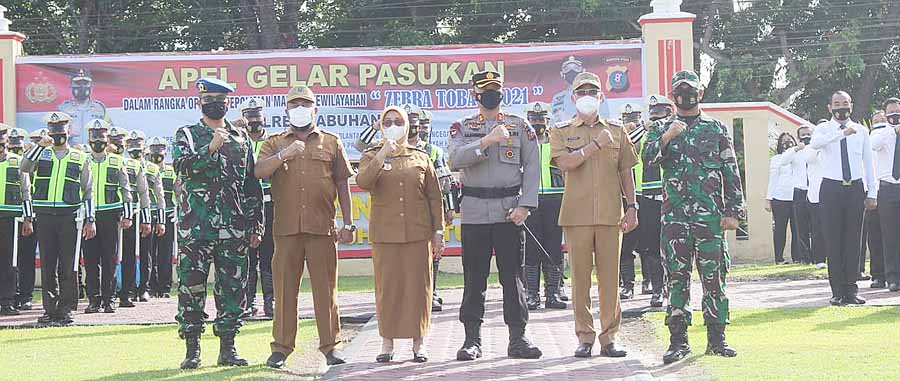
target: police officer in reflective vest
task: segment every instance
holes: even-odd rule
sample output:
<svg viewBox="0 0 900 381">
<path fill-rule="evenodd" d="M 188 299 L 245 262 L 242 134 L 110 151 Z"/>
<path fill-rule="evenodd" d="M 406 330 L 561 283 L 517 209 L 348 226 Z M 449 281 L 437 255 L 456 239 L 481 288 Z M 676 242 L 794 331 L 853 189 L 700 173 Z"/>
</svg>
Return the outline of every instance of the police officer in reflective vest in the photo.
<svg viewBox="0 0 900 381">
<path fill-rule="evenodd" d="M 16 277 L 14 269 L 13 256 L 14 241 L 18 239 L 18 225 L 14 220 L 22 216 L 22 202 L 19 167 L 21 163 L 21 156 L 8 151 L 5 147 L 7 143 L 7 136 L 15 130 L 5 124 L 0 123 L 0 315 L 5 316 L 18 315 L 19 311 L 15 308 L 16 284 Z"/>
<path fill-rule="evenodd" d="M 165 163 L 166 154 L 168 149 L 168 143 L 164 138 L 156 136 L 149 140 L 149 161 L 160 168 L 160 176 L 164 203 L 158 203 L 156 216 L 157 224 L 163 226 L 164 234 L 151 240 L 150 254 L 151 258 L 151 267 L 149 285 L 149 291 L 152 297 L 169 298 L 172 285 L 172 265 L 174 254 L 175 211 L 176 204 L 175 186 L 176 176 L 173 165 Z"/>
<path fill-rule="evenodd" d="M 272 257 L 274 253 L 274 243 L 272 234 L 273 228 L 274 212 L 271 191 L 271 182 L 264 178 L 261 182 L 263 193 L 265 224 L 265 231 L 261 243 L 258 247 L 249 249 L 250 268 L 246 294 L 247 302 L 246 313 L 249 317 L 257 314 L 258 310 L 255 306 L 256 289 L 257 279 L 261 280 L 264 301 L 263 310 L 265 316 L 270 318 L 274 316 L 273 304 L 274 300 L 274 294 L 272 272 Z M 260 98 L 250 98 L 243 103 L 240 108 L 242 118 L 235 125 L 243 125 L 247 130 L 254 147 L 254 152 L 257 159 L 263 143 L 269 136 L 265 131 L 266 120 L 263 110 L 266 102 Z"/>
<path fill-rule="evenodd" d="M 548 129 L 550 105 L 543 102 L 534 102 L 526 105 L 525 109 L 528 120 L 534 129 L 538 140 L 541 171 L 538 208 L 533 211 L 525 222 L 532 234 L 526 234 L 525 259 L 526 282 L 528 291 L 527 305 L 530 310 L 537 310 L 541 304 L 540 291 L 540 281 L 542 272 L 544 276 L 544 285 L 545 307 L 552 309 L 565 309 L 568 305 L 559 299 L 559 289 L 561 280 L 563 259 L 562 246 L 562 228 L 558 225 L 558 221 L 564 186 L 564 177 L 561 171 L 550 163 L 551 160 Z"/>
<path fill-rule="evenodd" d="M 97 237 L 83 242 L 87 293 L 89 304 L 84 313 L 97 313 L 102 309 L 104 313 L 114 313 L 114 303 L 116 283 L 115 272 L 118 261 L 120 230 L 129 228 L 132 224 L 132 217 L 128 177 L 124 170 L 124 159 L 119 155 L 107 152 L 109 124 L 101 119 L 95 119 L 88 122 L 87 129 L 91 156 L 88 162 L 94 179 Z"/>
<path fill-rule="evenodd" d="M 38 319 L 38 323 L 67 325 L 73 322 L 71 312 L 77 305 L 76 261 L 81 255 L 76 249 L 81 238 L 92 239 L 95 235 L 95 226 L 91 169 L 87 163 L 88 157 L 86 153 L 70 148 L 67 142 L 67 126 L 71 118 L 63 112 L 51 112 L 46 114 L 43 120 L 48 129 L 48 134 L 37 145 L 27 152 L 21 163 L 21 186 L 24 203 L 23 235 L 36 231 L 41 250 L 41 267 L 44 315 Z M 34 191 L 32 195 L 30 177 L 34 177 Z"/>
<path fill-rule="evenodd" d="M 149 193 L 150 213 L 153 226 L 153 233 L 141 237 L 138 254 L 140 262 L 140 277 L 136 294 L 138 302 L 148 302 L 150 295 L 150 272 L 156 265 L 150 255 L 153 241 L 165 235 L 165 210 L 166 206 L 161 177 L 161 170 L 159 166 L 146 160 L 144 152 L 146 136 L 142 130 L 132 130 L 126 139 L 126 149 L 131 160 L 135 160 L 145 175 Z"/>
<path fill-rule="evenodd" d="M 136 259 L 140 257 L 146 258 L 146 255 L 137 253 L 138 249 L 143 252 L 144 248 L 149 248 L 148 242 L 151 231 L 152 217 L 150 208 L 149 187 L 145 171 L 140 161 L 127 156 L 124 161 L 124 167 L 131 186 L 131 210 L 135 215 L 132 220 L 138 219 L 139 226 L 133 225 L 123 231 L 122 258 L 120 262 L 121 268 L 121 287 L 119 291 L 119 307 L 130 308 L 135 306 L 132 298 L 136 297 L 135 293 L 137 268 Z M 110 135 L 111 150 L 118 154 L 124 154 L 127 145 L 126 138 L 132 133 L 120 127 L 112 127 Z M 138 233 L 142 238 L 138 239 Z"/>
<path fill-rule="evenodd" d="M 16 275 L 16 285 L 15 308 L 19 310 L 30 310 L 32 307 L 32 299 L 35 281 L 35 263 L 37 242 L 34 233 L 27 236 L 21 235 L 21 229 L 19 229 L 19 238 Z M 9 130 L 9 135 L 6 146 L 8 151 L 13 154 L 21 156 L 25 150 L 25 140 L 28 136 L 27 131 L 21 128 L 13 128 Z"/>
</svg>

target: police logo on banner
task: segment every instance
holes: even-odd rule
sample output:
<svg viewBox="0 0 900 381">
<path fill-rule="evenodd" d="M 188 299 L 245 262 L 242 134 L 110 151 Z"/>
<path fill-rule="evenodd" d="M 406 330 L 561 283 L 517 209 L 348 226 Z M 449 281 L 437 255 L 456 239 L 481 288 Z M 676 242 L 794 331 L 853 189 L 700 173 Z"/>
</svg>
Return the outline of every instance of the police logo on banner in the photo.
<svg viewBox="0 0 900 381">
<path fill-rule="evenodd" d="M 607 90 L 614 93 L 619 93 L 627 91 L 631 85 L 628 76 L 628 68 L 623 65 L 615 65 L 607 68 L 606 72 L 608 76 L 607 85 Z"/>
</svg>

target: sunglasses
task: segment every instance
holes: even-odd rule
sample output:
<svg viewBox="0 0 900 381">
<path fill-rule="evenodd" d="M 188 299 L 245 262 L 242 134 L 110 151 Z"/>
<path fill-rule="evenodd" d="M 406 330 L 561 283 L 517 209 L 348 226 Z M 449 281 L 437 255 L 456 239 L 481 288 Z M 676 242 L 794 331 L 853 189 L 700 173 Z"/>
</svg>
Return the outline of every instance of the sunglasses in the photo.
<svg viewBox="0 0 900 381">
<path fill-rule="evenodd" d="M 383 127 L 387 128 L 388 127 L 396 126 L 401 127 L 405 126 L 405 122 L 402 118 L 398 118 L 396 119 L 384 119 L 382 122 Z"/>
<path fill-rule="evenodd" d="M 576 96 L 595 96 L 599 94 L 599 89 L 580 89 L 575 91 Z"/>
</svg>

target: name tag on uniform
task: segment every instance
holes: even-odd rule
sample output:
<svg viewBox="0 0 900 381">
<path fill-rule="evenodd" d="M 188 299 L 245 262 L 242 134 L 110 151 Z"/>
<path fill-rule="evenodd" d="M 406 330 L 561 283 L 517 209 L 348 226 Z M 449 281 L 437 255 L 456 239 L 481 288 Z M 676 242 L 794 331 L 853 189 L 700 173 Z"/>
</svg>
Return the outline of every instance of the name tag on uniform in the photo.
<svg viewBox="0 0 900 381">
<path fill-rule="evenodd" d="M 464 137 L 477 137 L 482 138 L 480 137 L 484 137 L 487 135 L 484 133 L 466 133 L 465 132 Z"/>
<path fill-rule="evenodd" d="M 579 136 L 572 136 L 567 138 L 567 142 L 573 142 L 580 141 L 582 138 Z"/>
</svg>

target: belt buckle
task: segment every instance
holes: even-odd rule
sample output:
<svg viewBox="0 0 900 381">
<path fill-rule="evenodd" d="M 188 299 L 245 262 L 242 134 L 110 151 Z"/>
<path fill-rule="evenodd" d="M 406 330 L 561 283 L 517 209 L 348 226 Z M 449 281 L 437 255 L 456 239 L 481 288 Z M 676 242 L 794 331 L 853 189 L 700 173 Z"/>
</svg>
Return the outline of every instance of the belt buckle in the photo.
<svg viewBox="0 0 900 381">
<path fill-rule="evenodd" d="M 853 180 L 842 180 L 842 185 L 846 187 L 847 186 L 851 186 L 853 182 L 851 181 Z"/>
</svg>

